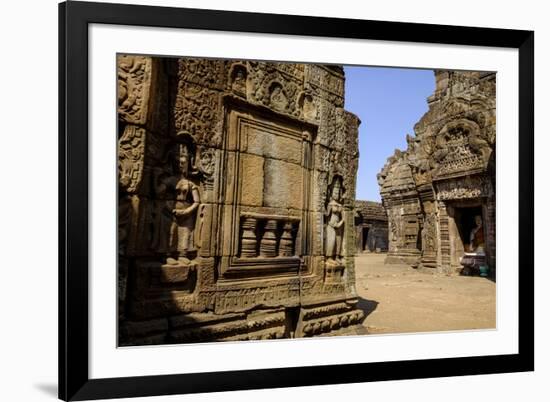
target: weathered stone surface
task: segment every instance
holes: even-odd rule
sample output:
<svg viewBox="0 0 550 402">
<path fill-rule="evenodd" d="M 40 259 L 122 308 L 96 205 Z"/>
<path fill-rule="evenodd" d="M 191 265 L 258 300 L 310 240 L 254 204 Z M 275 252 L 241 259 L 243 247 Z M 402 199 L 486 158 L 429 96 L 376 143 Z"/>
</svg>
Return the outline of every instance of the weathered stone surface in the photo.
<svg viewBox="0 0 550 402">
<path fill-rule="evenodd" d="M 326 334 L 358 323 L 362 318 L 354 309 L 356 302 L 354 265 L 355 239 L 354 216 L 355 187 L 358 153 L 357 142 L 359 119 L 344 110 L 344 76 L 342 67 L 287 63 L 136 56 L 118 57 L 119 93 L 119 303 L 120 345 L 130 345 L 227 340 L 273 339 Z M 313 322 L 309 312 L 313 306 L 324 306 Z M 301 329 L 307 326 L 313 329 L 307 333 Z"/>
<path fill-rule="evenodd" d="M 193 264 L 179 265 L 165 265 L 161 266 L 161 283 L 185 283 L 189 278 L 189 273 L 195 271 L 197 263 L 191 263 Z"/>
<path fill-rule="evenodd" d="M 241 202 L 243 205 L 256 206 L 262 206 L 264 197 L 264 165 L 265 161 L 261 156 L 246 154 L 241 154 L 242 166 L 242 174 L 241 172 L 242 188 Z"/>
<path fill-rule="evenodd" d="M 388 248 L 388 220 L 385 209 L 381 203 L 370 201 L 356 200 L 355 205 L 355 224 L 357 232 L 356 235 L 356 249 L 358 253 L 365 252 L 385 252 Z"/>
<path fill-rule="evenodd" d="M 271 132 L 263 130 L 258 127 L 250 127 L 247 131 L 247 143 L 246 152 L 252 154 L 259 155 L 266 158 L 275 159 L 301 165 L 302 159 L 301 138 L 297 138 L 293 136 L 283 136 L 284 131 L 278 132 Z"/>
<path fill-rule="evenodd" d="M 429 110 L 415 126 L 415 137 L 407 135 L 407 151 L 396 150 L 394 155 L 390 157 L 378 176 L 383 203 L 388 215 L 389 251 L 387 262 L 408 263 L 451 273 L 462 270 L 461 259 L 471 248 L 471 236 L 477 231 L 475 221 L 481 220 L 480 233 L 484 238 L 483 258 L 495 274 L 495 191 L 496 97 L 496 75 L 492 73 L 448 71 L 435 71 L 436 89 L 433 95 L 428 98 Z"/>
<path fill-rule="evenodd" d="M 302 198 L 302 190 L 304 175 L 303 168 L 298 165 L 275 159 L 271 159 L 265 158 L 264 195 L 264 200 L 263 205 L 269 207 L 275 207 L 301 209 L 303 205 Z"/>
</svg>

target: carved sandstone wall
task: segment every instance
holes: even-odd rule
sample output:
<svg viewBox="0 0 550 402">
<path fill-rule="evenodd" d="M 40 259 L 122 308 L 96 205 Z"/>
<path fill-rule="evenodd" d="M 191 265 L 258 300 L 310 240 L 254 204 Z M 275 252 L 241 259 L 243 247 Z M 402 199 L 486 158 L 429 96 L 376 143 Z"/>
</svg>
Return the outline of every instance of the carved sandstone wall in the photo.
<svg viewBox="0 0 550 402">
<path fill-rule="evenodd" d="M 358 118 L 344 110 L 344 69 L 334 66 L 182 58 L 174 59 L 124 55 L 118 58 L 119 98 L 119 344 L 130 345 L 314 336 L 359 324 L 364 316 L 356 307 L 354 264 L 355 242 L 354 215 L 355 182 L 358 154 L 357 138 Z"/>
<path fill-rule="evenodd" d="M 486 254 L 489 267 L 495 271 L 495 165 L 496 77 L 495 73 L 443 71 L 435 71 L 436 89 L 433 95 L 428 98 L 429 110 L 415 126 L 415 137 L 407 136 L 408 147 L 406 151 L 396 150 L 378 175 L 380 190 L 389 220 L 389 250 L 387 262 L 402 262 L 434 268 L 447 272 L 455 272 L 461 268 L 460 259 L 464 254 L 468 235 L 466 218 L 473 220 L 472 214 L 479 214 L 483 221 Z"/>
</svg>

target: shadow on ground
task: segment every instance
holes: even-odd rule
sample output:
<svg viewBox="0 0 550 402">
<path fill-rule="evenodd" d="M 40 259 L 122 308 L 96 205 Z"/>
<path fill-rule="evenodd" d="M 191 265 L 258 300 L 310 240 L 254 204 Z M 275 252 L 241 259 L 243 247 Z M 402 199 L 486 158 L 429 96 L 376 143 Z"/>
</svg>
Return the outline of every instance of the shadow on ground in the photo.
<svg viewBox="0 0 550 402">
<path fill-rule="evenodd" d="M 488 275 L 484 276 L 479 275 L 479 273 L 478 272 L 474 272 L 472 273 L 469 271 L 462 270 L 459 274 L 459 276 L 475 276 L 482 277 L 492 282 L 496 283 L 496 276 L 494 272 L 490 272 Z"/>
<path fill-rule="evenodd" d="M 373 312 L 377 307 L 379 303 L 379 302 L 372 300 L 370 300 L 360 297 L 358 299 L 357 307 L 363 311 L 365 315 L 365 318 Z"/>
<path fill-rule="evenodd" d="M 45 394 L 52 397 L 57 398 L 58 394 L 58 388 L 57 384 L 47 384 L 43 383 L 41 384 L 34 384 L 35 388 L 41 391 Z"/>
</svg>

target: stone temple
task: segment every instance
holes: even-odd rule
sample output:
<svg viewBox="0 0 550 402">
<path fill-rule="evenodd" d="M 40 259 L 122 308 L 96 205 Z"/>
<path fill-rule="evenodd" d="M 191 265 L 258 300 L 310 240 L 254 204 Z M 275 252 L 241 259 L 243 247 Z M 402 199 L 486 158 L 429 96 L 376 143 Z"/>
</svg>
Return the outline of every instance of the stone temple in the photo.
<svg viewBox="0 0 550 402">
<path fill-rule="evenodd" d="M 344 109 L 344 75 L 342 66 L 119 55 L 118 60 L 118 148 L 119 190 L 118 221 L 119 345 L 133 345 L 303 337 L 359 331 L 364 314 L 357 306 L 354 267 L 355 242 L 354 207 L 356 174 L 358 159 L 358 118 Z M 491 123 L 489 116 L 481 122 L 477 120 L 448 128 L 449 133 L 479 130 L 484 135 Z M 466 184 L 488 179 L 480 168 L 476 177 L 457 179 Z M 439 194 L 450 194 L 440 201 L 447 207 L 451 193 L 443 187 L 432 206 L 436 209 Z M 452 81 L 440 84 L 442 97 Z M 490 87 L 490 78 L 476 84 Z M 475 208 L 491 206 L 479 202 L 481 195 Z M 417 219 L 421 212 L 417 194 Z M 390 166 L 384 180 L 391 180 Z"/>
<path fill-rule="evenodd" d="M 385 209 L 381 203 L 370 201 L 356 200 L 355 205 L 356 211 L 355 215 L 356 235 L 356 249 L 358 253 L 363 252 L 386 252 L 388 248 L 388 221 Z"/>
<path fill-rule="evenodd" d="M 445 71 L 435 71 L 436 87 L 434 94 L 428 98 L 429 110 L 415 126 L 415 136 L 407 136 L 408 148 L 404 151 L 396 150 L 378 175 L 380 190 L 388 218 L 389 236 L 389 248 L 386 262 L 406 263 L 418 267 L 433 268 L 446 273 L 462 272 L 470 266 L 487 266 L 491 273 L 495 274 L 495 169 L 496 73 Z"/>
</svg>

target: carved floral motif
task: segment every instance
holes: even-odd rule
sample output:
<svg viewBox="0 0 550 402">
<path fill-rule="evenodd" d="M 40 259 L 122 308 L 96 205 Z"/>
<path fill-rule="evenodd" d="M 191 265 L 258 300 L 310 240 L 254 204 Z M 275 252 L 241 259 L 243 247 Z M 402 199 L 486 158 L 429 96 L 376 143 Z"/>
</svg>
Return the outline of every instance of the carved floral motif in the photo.
<svg viewBox="0 0 550 402">
<path fill-rule="evenodd" d="M 299 88 L 300 82 L 293 74 L 289 74 L 290 66 L 282 71 L 275 63 L 255 62 L 248 62 L 251 68 L 250 75 L 250 80 L 251 90 L 248 99 L 253 102 L 261 104 L 265 106 L 272 107 L 279 112 L 294 116 L 299 116 L 301 112 L 298 107 L 298 97 L 300 94 Z"/>
<path fill-rule="evenodd" d="M 124 120 L 129 123 L 140 124 L 144 124 L 146 120 L 147 110 L 147 105 L 149 94 L 152 59 L 150 57 L 129 55 L 118 55 L 118 112 L 119 118 Z"/>
<path fill-rule="evenodd" d="M 435 251 L 437 246 L 437 236 L 436 219 L 436 215 L 432 213 L 428 213 L 425 217 L 421 234 L 422 238 L 422 245 L 424 252 L 429 251 Z"/>
<path fill-rule="evenodd" d="M 468 199 L 472 199 L 482 197 L 488 197 L 493 195 L 493 191 L 492 186 L 488 178 L 484 176 L 478 176 L 474 177 L 462 178 L 458 180 L 438 182 L 436 186 L 436 196 L 438 200 Z"/>
<path fill-rule="evenodd" d="M 211 179 L 215 171 L 216 165 L 216 150 L 213 148 L 203 148 L 205 147 L 199 149 L 199 154 L 197 160 L 197 166 L 199 170 L 207 179 Z"/>
<path fill-rule="evenodd" d="M 121 137 L 118 142 L 118 156 L 119 184 L 127 193 L 133 193 L 137 191 L 141 182 L 143 174 L 143 170 L 145 142 L 145 129 L 132 125 L 127 125 Z"/>
<path fill-rule="evenodd" d="M 174 124 L 176 132 L 188 132 L 198 144 L 207 144 L 213 146 L 219 146 L 221 138 L 220 117 L 221 106 L 219 90 L 223 89 L 225 84 L 224 73 L 224 62 L 215 60 L 195 59 L 180 59 L 178 66 L 178 88 L 174 108 Z"/>
</svg>

